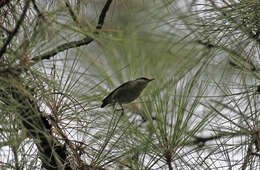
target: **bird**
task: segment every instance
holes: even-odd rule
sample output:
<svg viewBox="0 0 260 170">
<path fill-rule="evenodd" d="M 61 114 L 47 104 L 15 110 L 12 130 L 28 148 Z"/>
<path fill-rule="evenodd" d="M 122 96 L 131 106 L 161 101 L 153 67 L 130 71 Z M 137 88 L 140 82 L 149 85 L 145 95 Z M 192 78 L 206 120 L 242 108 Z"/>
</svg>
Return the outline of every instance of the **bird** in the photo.
<svg viewBox="0 0 260 170">
<path fill-rule="evenodd" d="M 148 84 L 150 82 L 154 80 L 153 78 L 151 79 L 149 79 L 145 77 L 141 77 L 134 80 L 131 80 L 124 83 L 112 91 L 108 96 L 103 99 L 101 107 L 102 108 L 109 104 L 113 104 L 113 108 L 117 102 L 122 108 L 123 110 L 122 104 L 126 104 L 131 102 L 135 100 L 135 99 L 139 97 L 143 90 Z"/>
</svg>

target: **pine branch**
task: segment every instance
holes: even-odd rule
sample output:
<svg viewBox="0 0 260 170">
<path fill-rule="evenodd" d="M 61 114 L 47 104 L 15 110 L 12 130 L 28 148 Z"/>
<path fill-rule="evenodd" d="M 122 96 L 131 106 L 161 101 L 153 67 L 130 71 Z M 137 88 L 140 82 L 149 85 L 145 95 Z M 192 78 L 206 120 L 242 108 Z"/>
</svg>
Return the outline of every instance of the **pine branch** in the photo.
<svg viewBox="0 0 260 170">
<path fill-rule="evenodd" d="M 46 53 L 38 56 L 33 57 L 32 60 L 34 61 L 34 65 L 35 64 L 40 61 L 45 59 L 49 59 L 54 56 L 60 52 L 73 48 L 82 46 L 83 45 L 87 45 L 93 41 L 94 39 L 91 37 L 87 36 L 81 40 L 65 43 Z M 105 18 L 110 6 L 112 2 L 112 0 L 107 0 L 107 1 L 104 7 L 101 12 L 100 16 L 99 17 L 98 25 L 96 27 L 97 30 L 101 29 L 103 27 Z M 95 34 L 99 33 L 97 31 L 93 33 L 97 33 Z"/>
<path fill-rule="evenodd" d="M 24 7 L 23 11 L 20 18 L 17 23 L 14 29 L 9 35 L 6 40 L 3 46 L 0 51 L 0 57 L 1 59 L 3 55 L 6 51 L 7 47 L 11 42 L 14 37 L 18 32 L 18 31 L 24 20 L 25 16 L 30 4 L 31 0 L 27 0 Z"/>
</svg>

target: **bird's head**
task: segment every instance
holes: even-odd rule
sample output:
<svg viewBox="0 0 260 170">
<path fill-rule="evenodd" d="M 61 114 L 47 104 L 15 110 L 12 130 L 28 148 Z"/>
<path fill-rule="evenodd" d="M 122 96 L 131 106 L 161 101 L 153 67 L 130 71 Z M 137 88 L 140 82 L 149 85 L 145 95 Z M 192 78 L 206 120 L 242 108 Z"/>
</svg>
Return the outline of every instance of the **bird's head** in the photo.
<svg viewBox="0 0 260 170">
<path fill-rule="evenodd" d="M 145 77 L 141 77 L 136 79 L 138 81 L 149 82 L 155 79 L 152 79 L 154 78 L 150 79 Z"/>
<path fill-rule="evenodd" d="M 149 79 L 145 77 L 142 77 L 138 78 L 134 81 L 140 85 L 145 87 L 148 83 L 154 80 L 155 79 Z"/>
</svg>

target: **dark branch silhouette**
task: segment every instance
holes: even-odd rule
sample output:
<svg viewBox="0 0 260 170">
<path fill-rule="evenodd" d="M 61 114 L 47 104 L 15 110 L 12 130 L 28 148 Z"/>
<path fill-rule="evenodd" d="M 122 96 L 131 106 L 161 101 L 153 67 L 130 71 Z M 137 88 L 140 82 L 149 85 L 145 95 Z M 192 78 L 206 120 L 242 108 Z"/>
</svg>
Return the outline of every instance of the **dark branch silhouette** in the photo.
<svg viewBox="0 0 260 170">
<path fill-rule="evenodd" d="M 21 121 L 21 123 L 28 135 L 34 142 L 39 152 L 39 157 L 42 162 L 42 167 L 49 170 L 63 169 L 67 170 L 71 170 L 73 169 L 68 160 L 69 155 L 67 150 L 69 144 L 73 145 L 67 141 L 63 145 L 52 133 L 52 128 L 56 128 L 51 125 L 48 120 L 40 110 L 38 103 L 33 94 L 28 87 L 24 87 L 23 82 L 19 82 L 19 77 L 24 70 L 23 66 L 19 65 L 14 68 L 9 67 L 1 70 L 0 73 L 4 81 L 0 83 L 7 83 L 6 88 L 0 91 L 0 96 L 1 102 L 5 104 L 8 107 L 13 107 L 13 105 L 17 105 L 17 110 L 15 110 L 15 114 Z M 65 43 L 46 53 L 38 56 L 36 56 L 32 59 L 35 63 L 44 59 L 49 59 L 58 53 L 68 49 L 77 47 L 88 44 L 94 40 L 93 38 L 88 36 L 81 40 Z M 4 44 L 0 51 L 0 58 L 2 57 L 14 37 L 18 32 L 22 24 L 30 4 L 31 0 L 27 0 L 24 7 L 23 11 L 13 31 L 11 31 Z M 100 20 L 99 18 L 97 29 L 101 29 L 103 25 L 106 14 L 112 1 L 113 0 L 108 0 L 105 5 L 100 15 Z M 82 168 L 86 166 L 89 170 L 91 166 L 85 165 L 82 160 L 82 164 L 77 165 Z M 38 13 L 38 15 L 42 15 L 40 12 L 34 1 L 34 7 Z M 97 169 L 102 169 L 104 168 L 98 167 L 94 167 Z M 68 140 L 67 138 L 63 136 L 64 139 Z M 24 92 L 28 92 L 28 94 Z"/>
<path fill-rule="evenodd" d="M 31 0 L 27 0 L 24 7 L 23 11 L 20 18 L 17 23 L 14 29 L 9 35 L 4 43 L 4 44 L 0 51 L 0 59 L 6 51 L 7 47 L 11 42 L 14 37 L 17 33 L 21 25 L 22 24 L 25 17 L 27 11 L 29 7 L 30 3 Z"/>
<path fill-rule="evenodd" d="M 49 59 L 54 56 L 60 52 L 67 50 L 71 48 L 79 47 L 83 45 L 87 45 L 93 41 L 94 39 L 91 37 L 87 36 L 81 40 L 69 42 L 61 45 L 50 51 L 38 56 L 33 57 L 32 59 L 35 63 L 42 60 L 47 59 Z M 101 12 L 96 29 L 101 29 L 103 27 L 105 18 L 110 6 L 112 2 L 112 0 L 107 0 L 107 1 L 104 7 Z M 97 33 L 99 32 L 95 32 L 93 33 Z"/>
</svg>

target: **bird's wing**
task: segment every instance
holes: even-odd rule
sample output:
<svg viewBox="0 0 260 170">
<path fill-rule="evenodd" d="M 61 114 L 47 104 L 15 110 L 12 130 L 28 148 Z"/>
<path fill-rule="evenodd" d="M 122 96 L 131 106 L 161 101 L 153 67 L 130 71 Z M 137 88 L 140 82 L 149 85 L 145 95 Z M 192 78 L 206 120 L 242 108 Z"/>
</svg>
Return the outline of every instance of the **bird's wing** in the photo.
<svg viewBox="0 0 260 170">
<path fill-rule="evenodd" d="M 102 102 L 104 103 L 105 102 L 108 100 L 109 100 L 109 99 L 114 93 L 115 92 L 120 88 L 125 87 L 129 86 L 128 85 L 128 82 L 130 81 L 128 81 L 124 83 L 112 91 L 108 96 L 104 98 Z"/>
</svg>

